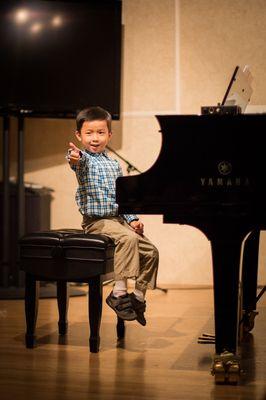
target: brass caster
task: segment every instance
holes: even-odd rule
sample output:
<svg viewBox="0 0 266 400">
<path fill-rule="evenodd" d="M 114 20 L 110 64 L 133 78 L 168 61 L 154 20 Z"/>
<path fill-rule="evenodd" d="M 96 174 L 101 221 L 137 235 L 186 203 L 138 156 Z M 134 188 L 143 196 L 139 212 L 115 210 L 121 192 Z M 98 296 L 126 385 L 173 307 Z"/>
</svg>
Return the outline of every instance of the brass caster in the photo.
<svg viewBox="0 0 266 400">
<path fill-rule="evenodd" d="M 220 384 L 220 383 L 237 384 L 240 378 L 240 360 L 235 354 L 225 351 L 219 355 L 215 355 L 211 372 L 215 379 L 215 383 Z"/>
<path fill-rule="evenodd" d="M 223 363 L 220 361 L 215 361 L 213 364 L 211 372 L 215 379 L 215 383 L 224 383 L 225 381 L 225 369 Z"/>
<path fill-rule="evenodd" d="M 240 376 L 240 363 L 237 361 L 231 361 L 233 362 L 228 362 L 227 369 L 227 379 L 229 384 L 236 384 L 239 382 Z"/>
</svg>

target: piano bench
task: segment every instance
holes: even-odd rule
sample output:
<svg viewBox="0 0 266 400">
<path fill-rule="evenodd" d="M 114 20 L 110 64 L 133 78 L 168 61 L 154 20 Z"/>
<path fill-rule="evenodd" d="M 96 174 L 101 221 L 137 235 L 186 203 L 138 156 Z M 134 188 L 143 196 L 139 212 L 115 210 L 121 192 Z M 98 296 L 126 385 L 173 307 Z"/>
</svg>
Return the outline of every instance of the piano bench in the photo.
<svg viewBox="0 0 266 400">
<path fill-rule="evenodd" d="M 57 300 L 59 315 L 59 335 L 66 335 L 68 326 L 67 320 L 68 300 L 68 282 L 85 282 L 89 284 L 89 316 L 90 334 L 89 343 L 91 352 L 95 353 L 99 351 L 100 339 L 99 335 L 102 310 L 102 283 L 113 278 L 113 267 L 114 245 L 113 241 L 104 235 L 86 234 L 81 230 L 71 229 L 61 229 L 37 232 L 26 235 L 19 240 L 20 256 L 20 269 L 25 272 L 25 312 L 27 328 L 25 338 L 27 348 L 33 348 L 35 344 L 35 330 L 37 318 L 40 281 L 53 281 L 57 283 Z M 119 339 L 124 337 L 125 330 L 124 321 L 118 317 L 117 322 L 117 335 Z"/>
</svg>

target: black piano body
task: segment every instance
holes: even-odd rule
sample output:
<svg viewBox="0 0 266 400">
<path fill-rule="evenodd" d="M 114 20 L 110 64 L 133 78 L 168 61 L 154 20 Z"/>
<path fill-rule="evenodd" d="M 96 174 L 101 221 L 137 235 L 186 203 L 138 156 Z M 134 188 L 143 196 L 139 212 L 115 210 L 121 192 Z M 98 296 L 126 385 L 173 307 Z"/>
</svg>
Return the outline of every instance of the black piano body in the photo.
<svg viewBox="0 0 266 400">
<path fill-rule="evenodd" d="M 266 228 L 266 211 L 265 156 L 264 137 L 266 133 L 266 114 L 241 114 L 237 115 L 156 115 L 162 132 L 162 147 L 157 160 L 150 169 L 139 175 L 118 178 L 116 190 L 119 213 L 162 214 L 164 223 L 174 223 L 191 225 L 201 230 L 211 242 L 213 269 L 215 323 L 215 346 L 216 354 L 237 354 L 239 315 L 241 247 L 249 232 L 255 232 L 255 249 L 258 244 L 258 231 Z M 245 276 L 247 286 L 249 281 L 253 281 L 253 287 L 247 290 L 251 296 L 247 294 L 244 299 L 248 307 L 254 308 L 254 299 L 256 295 L 257 273 L 257 265 L 254 265 L 254 271 L 248 271 Z"/>
</svg>

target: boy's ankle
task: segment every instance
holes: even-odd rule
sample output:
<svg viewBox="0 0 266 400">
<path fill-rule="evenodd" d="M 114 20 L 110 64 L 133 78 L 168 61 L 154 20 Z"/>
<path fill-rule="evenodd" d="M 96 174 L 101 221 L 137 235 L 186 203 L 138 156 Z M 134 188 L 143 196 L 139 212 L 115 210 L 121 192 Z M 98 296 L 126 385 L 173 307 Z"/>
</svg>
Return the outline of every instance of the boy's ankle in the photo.
<svg viewBox="0 0 266 400">
<path fill-rule="evenodd" d="M 123 280 L 116 280 L 113 289 L 113 296 L 115 297 L 119 297 L 123 296 L 127 294 L 127 280 L 125 279 L 121 279 Z"/>
<path fill-rule="evenodd" d="M 136 288 L 135 288 L 133 292 L 137 300 L 144 303 L 145 301 L 145 293 L 142 291 Z"/>
<path fill-rule="evenodd" d="M 117 298 L 118 297 L 119 297 L 123 296 L 127 294 L 127 290 L 113 290 L 113 296 Z"/>
</svg>

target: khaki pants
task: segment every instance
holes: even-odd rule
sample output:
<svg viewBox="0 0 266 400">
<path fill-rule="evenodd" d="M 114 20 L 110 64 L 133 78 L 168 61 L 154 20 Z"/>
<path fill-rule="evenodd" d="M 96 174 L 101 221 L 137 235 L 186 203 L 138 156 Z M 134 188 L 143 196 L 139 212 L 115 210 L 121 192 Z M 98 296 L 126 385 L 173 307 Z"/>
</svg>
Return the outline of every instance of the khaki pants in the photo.
<svg viewBox="0 0 266 400">
<path fill-rule="evenodd" d="M 114 268 L 115 280 L 127 279 L 129 278 L 136 279 L 136 288 L 144 292 L 147 288 L 154 289 L 156 286 L 156 280 L 158 267 L 159 255 L 158 251 L 154 245 L 144 236 L 138 235 L 127 223 L 122 217 L 115 217 L 97 218 L 84 216 L 82 226 L 85 232 L 91 234 L 102 234 L 107 236 L 114 240 L 115 245 L 114 264 Z"/>
</svg>

